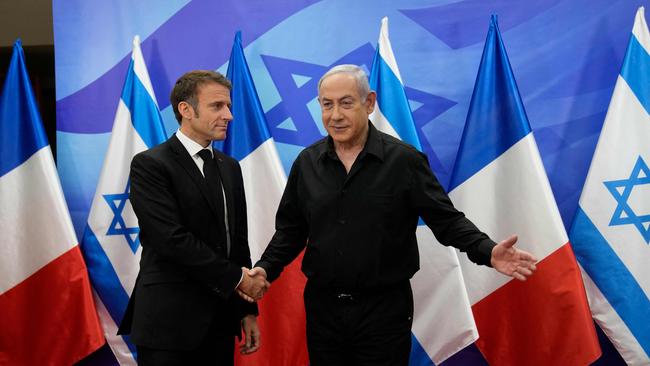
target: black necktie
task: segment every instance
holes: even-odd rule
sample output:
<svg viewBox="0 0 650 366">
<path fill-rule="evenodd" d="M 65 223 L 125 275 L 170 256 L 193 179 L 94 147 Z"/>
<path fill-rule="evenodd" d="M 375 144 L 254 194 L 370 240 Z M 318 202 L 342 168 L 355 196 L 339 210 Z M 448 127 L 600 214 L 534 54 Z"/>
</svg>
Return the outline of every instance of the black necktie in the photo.
<svg viewBox="0 0 650 366">
<path fill-rule="evenodd" d="M 225 220 L 224 205 L 224 200 L 221 181 L 216 161 L 213 159 L 211 151 L 208 149 L 203 149 L 197 153 L 204 161 L 203 170 L 204 176 L 217 208 L 223 214 Z M 224 235 L 224 239 L 226 239 L 227 253 L 229 253 L 229 239 L 228 241 L 226 230 L 223 230 Z M 224 229 L 225 227 L 225 221 L 224 223 Z"/>
</svg>

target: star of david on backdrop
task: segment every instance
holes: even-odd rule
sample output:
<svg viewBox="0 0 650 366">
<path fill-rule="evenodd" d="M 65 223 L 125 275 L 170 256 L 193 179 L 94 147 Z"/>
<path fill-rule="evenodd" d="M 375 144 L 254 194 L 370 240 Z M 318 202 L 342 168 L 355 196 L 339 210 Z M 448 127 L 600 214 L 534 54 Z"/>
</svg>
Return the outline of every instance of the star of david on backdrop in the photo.
<svg viewBox="0 0 650 366">
<path fill-rule="evenodd" d="M 139 227 L 127 227 L 123 216 L 124 210 L 129 199 L 130 180 L 127 180 L 127 184 L 123 193 L 111 194 L 105 194 L 103 197 L 112 211 L 114 216 L 108 229 L 106 235 L 122 235 L 135 255 L 139 245 Z"/>
<path fill-rule="evenodd" d="M 375 51 L 371 44 L 367 43 L 353 50 L 332 63 L 326 66 L 267 55 L 261 55 L 262 59 L 282 100 L 266 112 L 266 117 L 272 134 L 277 142 L 308 146 L 323 137 L 323 132 L 319 131 L 320 117 L 314 118 L 309 108 L 310 103 L 316 103 L 317 91 L 317 84 L 321 76 L 332 66 L 340 64 L 356 64 L 370 68 Z M 433 170 L 446 171 L 424 135 L 422 128 L 439 115 L 458 103 L 448 99 L 406 86 L 405 91 L 409 100 L 419 105 L 412 111 L 418 135 L 424 151 L 429 157 Z M 293 124 L 292 128 L 288 129 L 281 127 L 289 118 Z"/>
<path fill-rule="evenodd" d="M 609 226 L 626 225 L 630 224 L 634 225 L 646 242 L 650 245 L 650 212 L 635 212 L 630 205 L 629 199 L 634 187 L 650 184 L 650 170 L 641 156 L 639 156 L 628 179 L 609 181 L 603 182 L 618 204 L 610 221 Z"/>
</svg>

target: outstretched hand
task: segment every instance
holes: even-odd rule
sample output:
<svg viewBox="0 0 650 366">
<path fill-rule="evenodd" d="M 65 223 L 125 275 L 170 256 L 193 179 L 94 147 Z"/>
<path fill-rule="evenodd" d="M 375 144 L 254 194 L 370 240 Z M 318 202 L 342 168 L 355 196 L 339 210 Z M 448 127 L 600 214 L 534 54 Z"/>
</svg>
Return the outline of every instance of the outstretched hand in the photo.
<svg viewBox="0 0 650 366">
<path fill-rule="evenodd" d="M 517 241 L 517 235 L 513 235 L 499 243 L 493 248 L 491 255 L 491 264 L 498 272 L 514 278 L 521 281 L 525 281 L 527 277 L 531 276 L 536 269 L 536 265 L 537 259 L 531 254 L 525 251 L 515 248 L 514 245 Z"/>
<path fill-rule="evenodd" d="M 255 302 L 261 298 L 271 286 L 267 279 L 266 272 L 262 267 L 257 267 L 250 269 L 242 266 L 243 276 L 242 281 L 236 289 L 237 294 L 245 300 L 249 302 Z"/>
</svg>

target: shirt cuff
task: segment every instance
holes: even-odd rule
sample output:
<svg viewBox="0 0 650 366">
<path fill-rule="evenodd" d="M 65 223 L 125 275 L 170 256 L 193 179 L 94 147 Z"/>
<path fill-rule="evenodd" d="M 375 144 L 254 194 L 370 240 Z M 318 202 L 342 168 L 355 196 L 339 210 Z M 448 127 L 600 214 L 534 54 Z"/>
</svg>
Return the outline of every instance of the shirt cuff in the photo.
<svg viewBox="0 0 650 366">
<path fill-rule="evenodd" d="M 242 282 L 243 281 L 244 273 L 242 269 L 242 273 L 240 279 L 235 287 L 236 290 Z"/>
</svg>

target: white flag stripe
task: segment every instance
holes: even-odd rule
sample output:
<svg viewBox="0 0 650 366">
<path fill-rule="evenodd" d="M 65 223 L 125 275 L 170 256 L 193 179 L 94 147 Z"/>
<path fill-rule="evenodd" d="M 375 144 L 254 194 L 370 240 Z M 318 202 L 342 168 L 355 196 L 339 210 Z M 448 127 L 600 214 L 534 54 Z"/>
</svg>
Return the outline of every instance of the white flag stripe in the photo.
<svg viewBox="0 0 650 366">
<path fill-rule="evenodd" d="M 425 226 L 418 226 L 416 234 L 418 243 L 420 262 L 420 269 L 411 280 L 414 298 L 414 318 L 412 331 L 424 349 L 437 365 L 478 339 L 478 335 L 471 312 L 459 310 L 468 308 L 469 300 L 466 293 L 462 288 L 462 275 L 458 259 L 453 248 L 444 246 L 438 243 L 430 229 Z M 453 317 L 449 314 L 440 314 L 441 309 L 453 309 Z M 449 296 L 440 296 L 447 293 Z"/>
<path fill-rule="evenodd" d="M 403 86 L 403 81 L 395 58 L 389 38 L 388 29 L 388 18 L 384 17 L 381 22 L 381 26 L 380 35 L 378 43 L 379 51 L 381 57 L 393 72 Z"/>
<path fill-rule="evenodd" d="M 112 157 L 105 160 L 99 179 L 97 188 L 90 211 L 88 224 L 92 230 L 113 266 L 126 292 L 131 294 L 138 272 L 141 247 L 139 247 L 135 255 L 127 244 L 125 245 L 124 237 L 120 235 L 106 235 L 115 214 L 102 196 L 108 192 L 113 193 L 124 192 L 129 178 L 129 167 L 132 157 L 136 154 L 147 149 L 146 145 L 133 127 L 128 107 L 120 100 L 114 123 L 112 135 L 107 151 L 107 156 Z M 138 227 L 137 219 L 130 205 L 130 201 L 126 202 L 126 209 L 122 216 L 127 227 Z"/>
<path fill-rule="evenodd" d="M 247 204 L 249 245 L 252 263 L 256 263 L 260 259 L 261 255 L 275 232 L 275 216 L 286 182 L 286 176 L 277 152 L 273 138 L 269 138 L 254 151 L 240 161 L 243 178 Z"/>
<path fill-rule="evenodd" d="M 101 325 L 105 332 L 105 336 L 116 359 L 121 366 L 136 366 L 137 364 L 123 338 L 117 335 L 118 327 L 113 321 L 109 313 L 96 293 L 93 293 L 97 312 L 100 318 Z"/>
<path fill-rule="evenodd" d="M 377 102 L 375 102 L 375 107 L 373 112 L 369 115 L 369 119 L 373 122 L 373 124 L 378 130 L 396 138 L 401 139 L 393 127 L 383 114 L 381 111 Z"/>
<path fill-rule="evenodd" d="M 638 229 L 633 225 L 609 225 L 618 204 L 603 182 L 619 180 L 628 178 L 640 154 L 647 164 L 650 164 L 650 117 L 623 78 L 619 76 L 610 105 L 593 160 L 600 163 L 591 165 L 580 201 L 580 205 L 609 244 L 630 271 L 646 294 L 650 294 L 650 254 L 647 243 L 643 240 L 633 240 L 630 238 L 641 238 Z M 634 211 L 640 215 L 650 213 L 641 207 L 633 207 L 643 202 L 648 202 L 648 185 L 636 186 L 629 198 L 629 203 Z M 641 255 L 646 260 L 639 260 Z"/>
<path fill-rule="evenodd" d="M 541 260 L 568 242 L 568 239 L 540 158 L 533 134 L 529 133 L 504 153 L 451 192 L 450 196 L 456 207 L 465 213 L 469 219 L 495 240 L 502 240 L 515 233 L 519 235 L 518 247 L 530 252 Z M 477 266 L 469 261 L 465 255 L 460 254 L 459 257 L 471 305 L 475 304 L 512 279 L 484 266 Z M 493 191 L 486 192 L 486 187 L 493 187 Z"/>
<path fill-rule="evenodd" d="M 133 41 L 133 46 L 132 59 L 134 62 L 134 72 L 137 76 L 139 80 L 147 91 L 153 102 L 157 107 L 157 101 L 153 89 L 146 67 L 140 46 L 140 38 L 136 35 Z"/>
<path fill-rule="evenodd" d="M 22 164 L 0 178 L 0 218 L 0 231 L 4 245 L 0 245 L 0 295 L 18 284 L 47 264 L 78 244 L 70 218 L 49 145 L 39 150 Z M 10 242 L 23 243 L 23 245 L 5 245 Z"/>
<path fill-rule="evenodd" d="M 632 32 L 643 48 L 645 49 L 646 53 L 650 54 L 650 33 L 647 32 L 648 27 L 644 16 L 643 15 L 645 9 L 641 6 L 641 16 L 636 16 L 635 21 Z"/>
<path fill-rule="evenodd" d="M 611 306 L 607 300 L 595 284 L 581 266 L 580 267 L 588 297 L 589 305 L 595 320 L 600 324 L 603 331 L 610 339 L 628 365 L 633 366 L 638 365 L 638 366 L 650 364 L 650 358 L 641 358 L 640 360 L 638 355 L 644 355 L 645 353 L 636 339 L 622 320 L 615 311 L 611 311 Z M 605 327 L 601 326 L 604 324 L 608 325 Z"/>
</svg>

